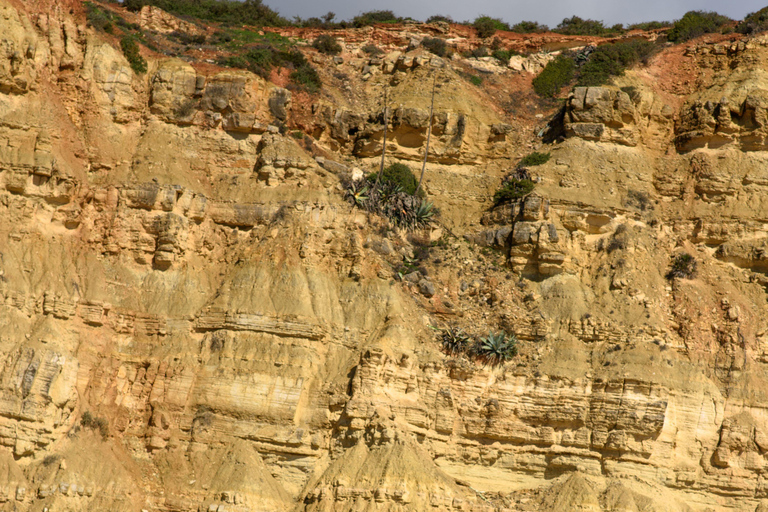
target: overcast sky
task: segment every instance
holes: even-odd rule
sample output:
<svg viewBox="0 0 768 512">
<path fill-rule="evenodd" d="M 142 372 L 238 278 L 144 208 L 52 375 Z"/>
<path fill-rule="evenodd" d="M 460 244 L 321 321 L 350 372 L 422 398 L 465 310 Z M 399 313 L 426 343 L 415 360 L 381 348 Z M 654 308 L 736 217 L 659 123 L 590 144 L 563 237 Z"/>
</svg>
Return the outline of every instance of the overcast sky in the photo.
<svg viewBox="0 0 768 512">
<path fill-rule="evenodd" d="M 524 20 L 535 21 L 555 27 L 565 18 L 573 15 L 602 21 L 608 26 L 618 23 L 628 24 L 653 20 L 664 21 L 677 19 L 690 10 L 712 10 L 736 19 L 742 19 L 745 15 L 768 5 L 768 0 L 525 0 L 443 0 L 439 2 L 412 0 L 318 0 L 263 0 L 264 3 L 290 19 L 297 15 L 303 18 L 319 17 L 330 11 L 336 13 L 336 20 L 349 19 L 363 12 L 374 10 L 391 10 L 399 16 L 423 20 L 434 14 L 447 15 L 458 21 L 469 20 L 485 14 L 502 19 L 511 24 Z"/>
</svg>

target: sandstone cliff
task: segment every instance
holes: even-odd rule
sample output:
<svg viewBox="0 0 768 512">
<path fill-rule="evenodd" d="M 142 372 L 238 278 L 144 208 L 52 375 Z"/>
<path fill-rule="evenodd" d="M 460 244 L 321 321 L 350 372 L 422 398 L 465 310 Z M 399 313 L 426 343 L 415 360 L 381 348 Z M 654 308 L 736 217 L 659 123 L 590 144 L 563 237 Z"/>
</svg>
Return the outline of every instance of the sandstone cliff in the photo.
<svg viewBox="0 0 768 512">
<path fill-rule="evenodd" d="M 150 65 L 146 75 L 133 72 L 115 38 L 87 27 L 81 2 L 0 0 L 0 472 L 0 510 L 251 511 L 444 510 L 755 511 L 768 499 L 767 153 L 768 39 L 716 36 L 668 48 L 609 87 L 576 88 L 562 109 L 533 97 L 529 82 L 548 57 L 542 54 L 500 66 L 488 59 L 444 59 L 408 46 L 413 37 L 459 29 L 437 25 L 351 30 L 341 35 L 345 48 L 339 60 L 302 48 L 320 70 L 325 89 L 314 96 L 249 73 L 142 51 Z M 416 232 L 398 229 L 344 201 L 344 185 L 353 175 L 377 170 L 384 133 L 380 95 L 389 87 L 388 159 L 419 167 L 425 149 L 431 84 L 438 81 L 425 189 L 441 212 L 440 222 Z M 478 334 L 503 330 L 519 338 L 519 357 L 499 367 L 445 354 L 432 329 L 454 325 Z M 534 149 L 552 153 L 549 162 L 531 169 L 537 189 L 521 203 L 493 208 L 492 194 L 516 162 Z M 157 33 L 201 29 L 152 9 L 135 20 Z M 671 259 L 686 251 L 700 262 L 695 280 L 666 280 Z M 387 50 L 384 56 L 369 59 L 359 50 L 373 38 Z M 509 39 L 528 49 L 579 42 Z M 548 145 L 540 139 L 548 120 L 563 137 Z M 479 88 L 461 77 L 469 68 L 487 73 Z"/>
</svg>

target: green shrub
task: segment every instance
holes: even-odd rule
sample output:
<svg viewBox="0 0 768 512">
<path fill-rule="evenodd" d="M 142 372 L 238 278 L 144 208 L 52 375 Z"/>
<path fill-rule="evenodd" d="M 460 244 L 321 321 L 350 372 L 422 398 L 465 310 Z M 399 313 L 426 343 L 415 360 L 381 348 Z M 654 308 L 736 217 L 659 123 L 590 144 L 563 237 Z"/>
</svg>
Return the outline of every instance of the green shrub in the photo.
<svg viewBox="0 0 768 512">
<path fill-rule="evenodd" d="M 317 71 L 308 64 L 304 64 L 296 68 L 290 75 L 290 79 L 295 83 L 303 87 L 309 92 L 313 93 L 318 91 L 322 88 L 322 83 Z"/>
<path fill-rule="evenodd" d="M 394 163 L 384 169 L 381 180 L 392 184 L 399 188 L 403 192 L 404 192 L 412 196 L 415 192 L 418 182 L 415 176 L 409 167 L 400 163 Z M 375 181 L 377 178 L 377 173 L 374 173 L 369 176 L 369 180 Z"/>
<path fill-rule="evenodd" d="M 378 10 L 366 12 L 357 16 L 352 19 L 352 25 L 357 28 L 359 28 L 379 23 L 396 23 L 402 20 L 394 14 L 392 10 Z"/>
<path fill-rule="evenodd" d="M 511 27 L 511 31 L 524 34 L 531 33 L 541 33 L 549 31 L 549 26 L 540 24 L 538 22 L 532 21 L 523 21 L 516 24 Z"/>
<path fill-rule="evenodd" d="M 533 152 L 528 155 L 521 159 L 521 160 L 518 164 L 519 167 L 527 167 L 541 165 L 549 161 L 550 157 L 551 156 L 549 152 L 544 153 L 538 152 Z"/>
<path fill-rule="evenodd" d="M 138 11 L 145 5 L 152 5 L 160 8 L 175 15 L 186 16 L 232 25 L 283 26 L 289 25 L 288 21 L 273 10 L 262 4 L 262 0 L 246 0 L 242 2 L 235 0 L 124 0 L 123 6 L 132 11 Z"/>
<path fill-rule="evenodd" d="M 384 54 L 383 50 L 372 44 L 367 44 L 361 48 L 363 52 L 373 57 Z"/>
<path fill-rule="evenodd" d="M 96 5 L 90 2 L 85 2 L 84 5 L 86 9 L 86 19 L 88 24 L 96 30 L 112 34 L 114 29 L 113 23 L 116 21 L 114 15 L 102 9 Z"/>
<path fill-rule="evenodd" d="M 385 169 L 381 180 L 377 183 L 378 173 L 371 173 L 365 180 L 350 183 L 347 187 L 345 198 L 353 205 L 366 211 L 387 217 L 392 224 L 411 229 L 428 226 L 439 212 L 431 202 L 426 201 L 423 197 L 424 193 L 422 188 L 417 195 L 413 195 L 417 186 L 415 177 L 407 166 L 400 164 L 393 164 Z M 412 271 L 403 269 L 403 274 Z"/>
<path fill-rule="evenodd" d="M 502 184 L 501 188 L 494 193 L 494 204 L 498 205 L 516 200 L 521 198 L 533 191 L 535 184 L 529 179 L 520 179 L 512 178 Z"/>
<path fill-rule="evenodd" d="M 700 36 L 707 33 L 718 32 L 722 26 L 731 21 L 730 18 L 721 15 L 715 12 L 697 11 L 688 11 L 681 19 L 676 21 L 671 29 L 667 33 L 668 40 L 674 42 L 683 42 Z"/>
<path fill-rule="evenodd" d="M 673 25 L 673 22 L 656 21 L 651 21 L 647 22 L 643 22 L 630 25 L 627 28 L 627 30 L 640 30 L 647 31 L 659 29 L 669 27 Z"/>
<path fill-rule="evenodd" d="M 601 36 L 607 31 L 602 22 L 589 19 L 583 19 L 577 16 L 573 16 L 570 18 L 566 18 L 552 31 L 567 35 L 582 35 Z"/>
<path fill-rule="evenodd" d="M 575 65 L 572 58 L 562 54 L 557 56 L 554 60 L 550 61 L 542 71 L 533 81 L 534 90 L 538 95 L 546 97 L 554 97 L 564 86 L 569 84 L 573 80 Z"/>
<path fill-rule="evenodd" d="M 121 40 L 121 47 L 124 55 L 135 73 L 140 74 L 146 73 L 147 69 L 147 61 L 141 56 L 139 46 L 134 36 L 126 35 Z"/>
<path fill-rule="evenodd" d="M 693 256 L 687 253 L 677 255 L 673 258 L 670 270 L 669 270 L 665 277 L 669 280 L 677 278 L 686 279 L 692 279 L 697 274 L 697 261 Z"/>
<path fill-rule="evenodd" d="M 168 35 L 171 38 L 184 45 L 198 45 L 205 44 L 206 40 L 206 36 L 202 34 L 198 35 L 191 35 L 184 32 L 175 31 Z"/>
<path fill-rule="evenodd" d="M 742 34 L 752 34 L 768 30 L 768 7 L 764 7 L 758 11 L 747 15 L 737 26 L 735 30 Z"/>
<path fill-rule="evenodd" d="M 462 55 L 466 58 L 480 58 L 488 56 L 488 49 L 484 46 L 480 46 L 480 47 L 470 50 L 465 51 Z"/>
<path fill-rule="evenodd" d="M 425 23 L 445 22 L 446 23 L 454 23 L 454 21 L 450 16 L 440 15 L 433 15 L 428 18 Z"/>
<path fill-rule="evenodd" d="M 510 29 L 509 25 L 498 18 L 494 18 L 487 16 L 480 16 L 474 20 L 472 26 L 476 29 L 478 37 L 483 38 L 489 38 L 499 30 L 509 31 Z"/>
<path fill-rule="evenodd" d="M 492 365 L 498 365 L 502 364 L 516 356 L 518 352 L 517 345 L 517 338 L 513 335 L 507 335 L 505 332 L 495 333 L 490 332 L 488 336 L 480 339 L 472 349 L 473 354 Z"/>
<path fill-rule="evenodd" d="M 631 41 L 601 45 L 590 54 L 586 63 L 581 67 L 579 74 L 578 85 L 589 86 L 596 86 L 606 84 L 613 76 L 621 76 L 628 67 L 640 61 L 645 61 L 652 54 L 656 47 L 653 43 L 643 40 L 633 40 Z"/>
<path fill-rule="evenodd" d="M 322 53 L 331 55 L 335 55 L 339 54 L 342 50 L 341 46 L 338 42 L 335 37 L 327 34 L 322 34 L 315 39 L 312 44 L 313 47 L 318 50 Z"/>
<path fill-rule="evenodd" d="M 513 54 L 511 50 L 499 49 L 492 52 L 492 56 L 498 60 L 502 64 L 506 65 Z"/>
<path fill-rule="evenodd" d="M 440 38 L 426 37 L 422 40 L 421 45 L 430 52 L 438 56 L 443 57 L 447 54 L 447 45 L 444 39 Z"/>
<path fill-rule="evenodd" d="M 468 75 L 469 82 L 476 86 L 481 86 L 483 81 L 483 77 L 476 75 L 470 75 L 472 74 Z"/>
</svg>

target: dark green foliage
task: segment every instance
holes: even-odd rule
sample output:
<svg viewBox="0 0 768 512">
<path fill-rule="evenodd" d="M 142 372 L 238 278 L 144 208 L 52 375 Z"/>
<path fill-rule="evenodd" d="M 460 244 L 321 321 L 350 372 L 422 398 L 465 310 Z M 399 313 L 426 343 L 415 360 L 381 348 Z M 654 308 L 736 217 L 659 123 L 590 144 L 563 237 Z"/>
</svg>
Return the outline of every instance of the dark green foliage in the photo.
<svg viewBox="0 0 768 512">
<path fill-rule="evenodd" d="M 364 183 L 354 183 L 347 189 L 347 199 L 356 206 L 368 211 L 388 218 L 393 224 L 409 229 L 413 229 L 429 225 L 438 212 L 431 203 L 416 195 L 411 195 L 405 192 L 401 186 L 394 182 L 383 180 L 376 184 L 376 173 L 372 173 Z"/>
<path fill-rule="evenodd" d="M 406 165 L 396 163 L 385 168 L 380 181 L 377 182 L 378 172 L 371 173 L 364 181 L 349 183 L 346 193 L 346 199 L 353 205 L 371 212 L 387 217 L 393 224 L 410 229 L 426 226 L 430 224 L 438 212 L 434 205 L 423 198 L 423 188 L 418 194 L 414 195 L 417 185 L 416 178 Z"/>
<path fill-rule="evenodd" d="M 421 226 L 425 226 L 429 224 L 432 218 L 436 215 L 437 211 L 432 202 L 425 201 L 421 201 L 417 207 L 414 213 L 414 218 L 415 224 Z"/>
<path fill-rule="evenodd" d="M 126 35 L 121 40 L 121 47 L 124 55 L 135 73 L 140 74 L 146 73 L 147 69 L 147 62 L 140 54 L 139 46 L 134 36 Z"/>
<path fill-rule="evenodd" d="M 271 70 L 272 66 L 279 63 L 279 58 L 274 48 L 268 47 L 258 47 L 256 48 L 252 48 L 248 50 L 244 57 L 248 62 L 250 67 L 255 67 L 263 70 L 268 73 Z"/>
<path fill-rule="evenodd" d="M 491 365 L 499 365 L 504 363 L 516 356 L 518 352 L 517 345 L 517 338 L 513 335 L 508 335 L 503 332 L 495 333 L 491 332 L 488 336 L 479 339 L 472 348 L 473 354 Z"/>
<path fill-rule="evenodd" d="M 318 50 L 322 53 L 332 55 L 336 55 L 342 51 L 342 47 L 338 42 L 335 37 L 327 34 L 322 34 L 313 41 L 312 46 Z"/>
<path fill-rule="evenodd" d="M 468 74 L 461 74 L 470 81 L 473 85 L 478 86 L 482 85 L 483 80 L 482 77 L 476 75 Z"/>
<path fill-rule="evenodd" d="M 700 36 L 707 33 L 718 32 L 722 26 L 731 21 L 728 17 L 719 14 L 715 12 L 697 11 L 688 11 L 681 19 L 676 21 L 671 29 L 667 33 L 668 40 L 674 42 L 683 42 Z"/>
<path fill-rule="evenodd" d="M 521 179 L 511 178 L 504 183 L 503 183 L 501 188 L 494 193 L 494 204 L 498 205 L 519 199 L 530 193 L 534 189 L 535 185 L 530 179 Z"/>
<path fill-rule="evenodd" d="M 480 47 L 464 52 L 463 55 L 466 58 L 480 58 L 484 57 L 488 55 L 488 49 L 484 46 L 480 46 Z"/>
<path fill-rule="evenodd" d="M 220 64 L 226 66 L 246 69 L 267 79 L 272 67 L 286 67 L 294 69 L 289 77 L 297 85 L 312 93 L 316 92 L 322 87 L 322 83 L 317 72 L 308 62 L 302 53 L 295 49 L 281 50 L 270 45 L 264 45 L 250 48 L 245 54 L 231 56 L 221 60 Z"/>
<path fill-rule="evenodd" d="M 313 93 L 319 91 L 322 86 L 322 83 L 318 74 L 317 71 L 308 64 L 304 64 L 296 68 L 296 70 L 291 73 L 290 77 L 293 82 L 304 88 L 309 92 Z"/>
<path fill-rule="evenodd" d="M 518 33 L 541 33 L 549 31 L 549 27 L 534 21 L 523 21 L 516 24 L 511 27 L 511 31 Z"/>
<path fill-rule="evenodd" d="M 322 28 L 327 29 L 338 28 L 340 24 L 332 22 L 336 16 L 334 12 L 329 12 L 321 18 L 315 17 L 311 17 L 305 20 L 302 20 L 296 16 L 294 24 L 297 26 L 308 28 Z"/>
<path fill-rule="evenodd" d="M 168 35 L 171 38 L 184 45 L 200 45 L 205 44 L 206 40 L 206 36 L 202 34 L 198 35 L 192 35 L 182 32 L 175 31 Z"/>
<path fill-rule="evenodd" d="M 676 278 L 687 279 L 691 279 L 696 276 L 697 268 L 697 261 L 693 256 L 687 253 L 683 253 L 674 257 L 672 261 L 671 267 L 666 276 L 667 280 L 672 280 Z"/>
<path fill-rule="evenodd" d="M 444 39 L 441 38 L 425 37 L 422 41 L 421 45 L 430 52 L 438 56 L 442 57 L 446 55 L 447 51 L 447 45 Z"/>
<path fill-rule="evenodd" d="M 533 81 L 533 86 L 536 93 L 541 96 L 548 97 L 554 97 L 564 86 L 569 84 L 573 80 L 575 65 L 573 59 L 563 54 L 557 56 L 554 60 L 550 61 L 544 69 Z"/>
<path fill-rule="evenodd" d="M 398 187 L 404 192 L 410 195 L 414 194 L 418 183 L 416 177 L 408 166 L 400 163 L 395 163 L 385 168 L 381 178 L 381 181 L 392 183 Z M 370 178 L 376 179 L 376 173 L 368 177 Z"/>
<path fill-rule="evenodd" d="M 352 19 L 352 25 L 358 28 L 371 25 L 378 23 L 396 23 L 402 20 L 394 14 L 392 10 L 378 10 L 366 12 L 357 16 Z"/>
<path fill-rule="evenodd" d="M 621 76 L 628 67 L 638 62 L 647 60 L 656 48 L 653 43 L 643 40 L 632 40 L 624 42 L 602 45 L 596 48 L 589 56 L 588 60 L 581 68 L 579 74 L 578 85 L 587 86 L 596 86 L 606 84 L 613 76 Z"/>
<path fill-rule="evenodd" d="M 549 161 L 550 157 L 551 156 L 549 152 L 544 153 L 538 152 L 533 152 L 528 155 L 521 159 L 522 160 L 518 163 L 518 167 L 525 167 L 541 165 Z"/>
<path fill-rule="evenodd" d="M 461 328 L 451 327 L 453 328 L 443 329 L 440 335 L 442 347 L 445 352 L 454 357 L 468 351 L 472 345 L 472 337 Z"/>
<path fill-rule="evenodd" d="M 101 435 L 103 439 L 107 439 L 109 435 L 109 426 L 108 422 L 105 418 L 93 416 L 89 411 L 85 411 L 82 416 L 80 422 L 82 427 L 87 428 L 98 431 Z"/>
<path fill-rule="evenodd" d="M 581 35 L 602 36 L 608 31 L 601 21 L 587 19 L 583 19 L 577 16 L 572 16 L 574 17 L 564 19 L 553 31 L 559 33 L 567 35 Z"/>
<path fill-rule="evenodd" d="M 362 51 L 366 53 L 366 54 L 374 57 L 380 55 L 384 54 L 383 50 L 372 44 L 366 44 L 366 45 L 362 47 Z"/>
<path fill-rule="evenodd" d="M 768 30 L 768 7 L 765 7 L 756 12 L 748 14 L 737 26 L 735 30 L 742 34 L 751 34 L 761 32 Z"/>
<path fill-rule="evenodd" d="M 287 20 L 283 18 L 276 12 L 262 4 L 262 0 L 246 0 L 242 2 L 235 0 L 125 0 L 123 4 L 128 10 L 138 11 L 145 5 L 153 5 L 176 15 L 194 17 L 200 19 L 234 25 L 281 26 L 285 26 L 289 24 Z"/>
<path fill-rule="evenodd" d="M 425 23 L 445 22 L 446 23 L 454 23 L 454 21 L 450 16 L 438 15 L 433 15 L 428 18 Z"/>
<path fill-rule="evenodd" d="M 510 29 L 508 24 L 497 18 L 493 18 L 488 16 L 480 16 L 474 20 L 472 26 L 476 29 L 478 37 L 483 38 L 489 38 L 499 30 L 509 31 Z"/>
<path fill-rule="evenodd" d="M 674 24 L 672 22 L 656 21 L 650 21 L 648 22 L 643 22 L 630 25 L 627 28 L 627 30 L 640 30 L 649 31 L 672 26 Z"/>
<path fill-rule="evenodd" d="M 113 33 L 115 20 L 115 16 L 109 12 L 102 9 L 96 5 L 90 2 L 85 2 L 84 5 L 86 9 L 86 18 L 89 25 L 98 31 L 102 31 L 108 33 Z"/>
<path fill-rule="evenodd" d="M 493 51 L 492 56 L 498 60 L 501 64 L 506 64 L 514 53 L 513 51 L 503 49 L 500 49 Z"/>
</svg>

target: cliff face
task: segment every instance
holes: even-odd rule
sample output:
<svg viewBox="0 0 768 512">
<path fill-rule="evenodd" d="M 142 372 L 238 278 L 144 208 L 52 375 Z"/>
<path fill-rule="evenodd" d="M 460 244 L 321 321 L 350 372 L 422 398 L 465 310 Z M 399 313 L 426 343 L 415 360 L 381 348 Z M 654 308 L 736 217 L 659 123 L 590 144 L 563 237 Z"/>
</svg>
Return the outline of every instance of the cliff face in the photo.
<svg viewBox="0 0 768 512">
<path fill-rule="evenodd" d="M 766 312 L 768 157 L 765 152 L 768 40 L 716 37 L 666 49 L 610 87 L 576 88 L 560 114 L 530 93 L 531 75 L 546 57 L 514 58 L 505 69 L 489 59 L 443 59 L 407 46 L 410 38 L 458 29 L 437 25 L 347 31 L 341 63 L 304 47 L 323 77 L 325 91 L 316 95 L 280 87 L 255 75 L 146 53 L 149 72 L 135 75 L 112 37 L 86 27 L 80 3 L 0 1 L 0 510 L 247 511 L 445 510 L 754 511 L 768 495 L 768 319 Z M 438 86 L 425 187 L 441 214 L 439 226 L 406 232 L 345 202 L 343 182 L 378 168 L 382 140 L 381 93 L 390 84 L 389 159 L 419 167 L 425 146 L 433 76 Z M 492 366 L 444 353 L 431 327 L 451 325 L 479 334 L 502 330 L 517 335 L 520 354 L 505 365 Z M 493 208 L 491 198 L 502 178 L 533 148 L 551 152 L 550 162 L 530 168 L 536 190 L 521 203 Z M 672 258 L 685 251 L 699 262 L 695 279 L 665 279 Z M 159 32 L 177 30 L 184 23 L 155 10 L 136 18 Z M 564 140 L 541 147 L 538 137 L 548 118 Z M 391 51 L 373 60 L 358 50 L 373 38 Z M 458 74 L 472 68 L 486 71 L 485 84 L 475 87 Z M 563 45 L 569 41 L 513 40 L 523 46 Z"/>
</svg>

